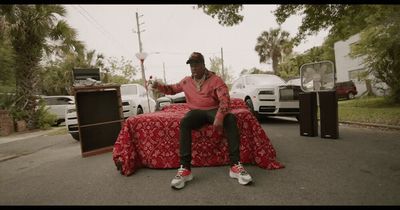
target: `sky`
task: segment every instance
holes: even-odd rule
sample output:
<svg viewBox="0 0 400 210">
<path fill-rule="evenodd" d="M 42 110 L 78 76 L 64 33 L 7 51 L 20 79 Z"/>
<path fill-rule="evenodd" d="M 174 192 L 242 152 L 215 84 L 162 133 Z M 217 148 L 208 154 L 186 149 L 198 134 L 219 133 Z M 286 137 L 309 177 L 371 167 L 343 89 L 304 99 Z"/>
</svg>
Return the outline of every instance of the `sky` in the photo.
<svg viewBox="0 0 400 210">
<path fill-rule="evenodd" d="M 184 77 L 190 75 L 190 69 L 186 62 L 190 54 L 195 51 L 204 54 L 206 67 L 210 67 L 210 58 L 221 57 L 221 48 L 223 53 L 224 66 L 234 78 L 238 78 L 240 72 L 244 69 L 258 68 L 262 70 L 272 70 L 271 64 L 260 63 L 257 53 L 254 49 L 257 38 L 263 31 L 278 27 L 273 12 L 278 6 L 270 4 L 262 5 L 243 5 L 243 9 L 240 13 L 245 17 L 240 24 L 229 27 L 218 24 L 218 20 L 207 15 L 200 9 L 195 9 L 195 5 L 184 4 L 144 5 L 132 4 L 128 5 L 74 5 L 64 5 L 67 10 L 66 19 L 69 25 L 77 30 L 79 40 L 83 41 L 87 49 L 101 53 L 107 57 L 124 58 L 130 60 L 138 71 L 135 78 L 141 78 L 140 62 L 135 55 L 140 51 L 137 31 L 136 12 L 140 16 L 139 20 L 141 33 L 142 48 L 148 55 L 144 61 L 146 80 L 150 77 L 163 79 L 165 70 L 165 76 L 167 83 L 177 83 Z M 316 35 L 310 36 L 293 50 L 300 53 L 315 46 L 320 46 L 327 35 L 327 31 L 322 31 Z M 292 16 L 282 25 L 282 29 L 289 32 L 292 37 L 296 34 L 301 21 L 301 16 Z"/>
</svg>

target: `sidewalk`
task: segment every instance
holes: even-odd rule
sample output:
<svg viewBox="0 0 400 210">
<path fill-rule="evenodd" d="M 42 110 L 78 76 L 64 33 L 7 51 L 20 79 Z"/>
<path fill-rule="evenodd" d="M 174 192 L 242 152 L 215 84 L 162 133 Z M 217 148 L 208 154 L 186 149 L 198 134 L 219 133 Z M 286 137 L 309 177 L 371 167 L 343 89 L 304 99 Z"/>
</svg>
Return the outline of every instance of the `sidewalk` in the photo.
<svg viewBox="0 0 400 210">
<path fill-rule="evenodd" d="M 61 129 L 65 128 L 63 126 L 61 127 L 53 127 L 47 130 L 41 130 L 39 129 L 22 132 L 16 132 L 8 136 L 0 136 L 0 145 L 3 144 L 11 142 L 35 137 L 42 136 L 60 129 Z"/>
</svg>

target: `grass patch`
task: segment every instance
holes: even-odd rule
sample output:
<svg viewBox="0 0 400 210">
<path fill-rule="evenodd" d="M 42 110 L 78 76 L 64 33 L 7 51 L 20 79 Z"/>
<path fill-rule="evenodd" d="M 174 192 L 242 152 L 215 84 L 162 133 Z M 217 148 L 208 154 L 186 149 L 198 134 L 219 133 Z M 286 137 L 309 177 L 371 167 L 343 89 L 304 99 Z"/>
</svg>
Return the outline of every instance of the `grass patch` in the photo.
<svg viewBox="0 0 400 210">
<path fill-rule="evenodd" d="M 351 100 L 339 101 L 338 103 L 339 121 L 347 121 L 367 123 L 382 124 L 393 125 L 400 126 L 400 104 L 394 104 L 390 103 L 383 97 L 364 97 Z"/>
</svg>

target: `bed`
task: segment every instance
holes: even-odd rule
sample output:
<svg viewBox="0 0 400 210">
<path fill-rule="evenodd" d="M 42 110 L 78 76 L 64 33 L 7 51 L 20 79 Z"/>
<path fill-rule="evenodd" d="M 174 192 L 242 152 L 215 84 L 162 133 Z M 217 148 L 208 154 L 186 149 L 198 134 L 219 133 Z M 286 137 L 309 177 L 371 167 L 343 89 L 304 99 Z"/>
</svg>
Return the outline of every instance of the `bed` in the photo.
<svg viewBox="0 0 400 210">
<path fill-rule="evenodd" d="M 139 169 L 144 167 L 161 169 L 176 168 L 180 167 L 179 158 L 179 129 L 180 121 L 184 115 L 189 109 L 185 103 L 167 105 L 160 111 L 130 117 L 125 122 L 114 144 L 112 157 L 117 169 L 122 175 L 129 176 Z M 240 131 L 240 161 L 245 164 L 255 164 L 260 167 L 266 169 L 279 169 L 285 166 L 276 160 L 276 152 L 268 137 L 257 120 L 247 107 L 244 101 L 240 99 L 231 98 L 231 112 L 236 116 L 238 127 Z M 212 125 L 206 125 L 199 129 L 192 131 L 192 167 L 220 166 L 229 164 L 229 157 L 227 139 L 223 134 L 217 132 L 213 132 Z"/>
</svg>

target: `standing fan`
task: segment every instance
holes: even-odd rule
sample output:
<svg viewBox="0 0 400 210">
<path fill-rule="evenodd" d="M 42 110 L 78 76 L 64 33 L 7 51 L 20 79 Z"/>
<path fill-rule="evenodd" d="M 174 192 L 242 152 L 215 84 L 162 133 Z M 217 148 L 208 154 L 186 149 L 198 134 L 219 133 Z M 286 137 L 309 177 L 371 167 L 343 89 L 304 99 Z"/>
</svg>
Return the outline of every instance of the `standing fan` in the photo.
<svg viewBox="0 0 400 210">
<path fill-rule="evenodd" d="M 323 61 L 319 62 L 303 64 L 300 69 L 301 89 L 305 92 L 315 92 L 330 90 L 334 90 L 335 78 L 335 72 L 333 63 L 330 61 Z"/>
</svg>

